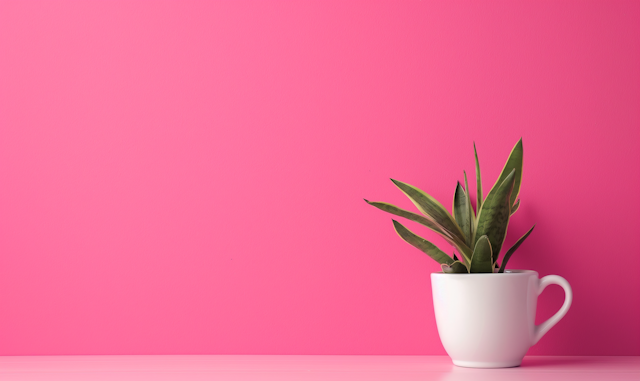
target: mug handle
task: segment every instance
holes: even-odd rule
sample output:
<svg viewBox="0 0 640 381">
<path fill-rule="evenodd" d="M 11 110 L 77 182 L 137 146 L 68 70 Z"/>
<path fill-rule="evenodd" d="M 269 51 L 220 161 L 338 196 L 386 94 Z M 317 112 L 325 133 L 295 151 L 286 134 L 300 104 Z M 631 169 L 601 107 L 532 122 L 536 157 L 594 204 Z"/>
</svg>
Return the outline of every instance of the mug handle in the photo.
<svg viewBox="0 0 640 381">
<path fill-rule="evenodd" d="M 571 305 L 573 296 L 571 287 L 567 280 L 557 275 L 549 275 L 540 279 L 538 286 L 538 294 L 539 296 L 548 285 L 555 284 L 560 286 L 564 289 L 565 295 L 564 303 L 561 308 L 551 317 L 546 321 L 534 327 L 534 339 L 533 344 L 535 344 L 556 324 L 563 318 L 568 311 Z"/>
</svg>

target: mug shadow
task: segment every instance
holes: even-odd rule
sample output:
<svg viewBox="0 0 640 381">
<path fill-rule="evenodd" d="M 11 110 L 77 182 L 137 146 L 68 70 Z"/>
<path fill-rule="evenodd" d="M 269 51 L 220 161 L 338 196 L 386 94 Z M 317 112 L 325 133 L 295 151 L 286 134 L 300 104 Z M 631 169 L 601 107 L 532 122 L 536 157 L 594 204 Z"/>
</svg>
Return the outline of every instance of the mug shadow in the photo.
<svg viewBox="0 0 640 381">
<path fill-rule="evenodd" d="M 569 365 L 573 365 L 578 366 L 588 364 L 593 364 L 598 361 L 597 359 L 581 358 L 574 357 L 570 356 L 562 357 L 540 356 L 529 356 L 524 358 L 520 368 L 552 368 L 565 367 Z"/>
<path fill-rule="evenodd" d="M 597 364 L 603 364 L 606 368 L 607 361 L 601 358 L 575 357 L 529 356 L 531 357 L 525 357 L 521 365 L 517 367 L 480 369 L 459 367 L 452 364 L 450 368 L 439 375 L 435 379 L 439 381 L 538 381 L 541 379 L 548 381 L 566 381 L 574 372 L 582 370 L 580 378 L 575 378 L 586 381 L 601 380 L 602 373 L 584 373 L 585 369 L 602 368 Z"/>
</svg>

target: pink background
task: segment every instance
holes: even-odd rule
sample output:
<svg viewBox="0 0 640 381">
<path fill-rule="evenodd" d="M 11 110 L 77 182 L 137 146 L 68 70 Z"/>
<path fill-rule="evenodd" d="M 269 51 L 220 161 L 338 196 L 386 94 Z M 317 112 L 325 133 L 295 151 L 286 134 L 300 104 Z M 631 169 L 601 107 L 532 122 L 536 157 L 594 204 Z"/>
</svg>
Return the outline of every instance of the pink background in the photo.
<svg viewBox="0 0 640 381">
<path fill-rule="evenodd" d="M 477 142 L 486 192 L 493 185 L 512 146 L 523 136 L 525 155 L 521 210 L 513 218 L 506 244 L 511 244 L 535 222 L 537 228 L 513 258 L 509 266 L 564 276 L 573 286 L 575 297 L 571 311 L 528 353 L 562 355 L 640 355 L 640 169 L 640 1 L 507 1 L 503 2 L 373 1 L 151 1 L 1 1 L 0 11 L 0 355 L 77 354 L 444 354 L 434 322 L 429 274 L 440 269 L 435 262 L 400 240 L 393 230 L 390 216 L 365 204 L 362 198 L 413 207 L 388 179 L 392 177 L 419 186 L 450 207 L 455 185 L 466 169 L 473 183 L 473 141 Z M 539 298 L 539 322 L 548 317 L 562 304 L 562 289 L 552 286 Z M 449 247 L 431 233 L 407 224 L 448 251 Z"/>
</svg>

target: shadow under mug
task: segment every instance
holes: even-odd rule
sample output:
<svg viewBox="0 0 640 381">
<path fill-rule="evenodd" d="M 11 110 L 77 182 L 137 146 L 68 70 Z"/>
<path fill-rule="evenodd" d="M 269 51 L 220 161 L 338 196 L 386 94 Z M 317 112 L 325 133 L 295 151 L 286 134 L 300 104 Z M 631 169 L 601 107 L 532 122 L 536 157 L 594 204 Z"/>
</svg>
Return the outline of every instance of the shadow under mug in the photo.
<svg viewBox="0 0 640 381">
<path fill-rule="evenodd" d="M 537 272 L 529 270 L 511 270 L 504 273 L 470 274 L 453 274 L 431 273 L 432 289 L 435 315 L 438 330 L 443 346 L 455 365 L 466 367 L 494 368 L 519 366 L 529 348 L 538 342 L 542 336 L 566 314 L 572 302 L 572 291 L 568 282 L 560 276 L 550 275 L 539 279 Z M 561 285 L 565 292 L 565 300 L 559 311 L 541 325 L 535 325 L 537 298 L 547 286 L 553 284 Z"/>
</svg>

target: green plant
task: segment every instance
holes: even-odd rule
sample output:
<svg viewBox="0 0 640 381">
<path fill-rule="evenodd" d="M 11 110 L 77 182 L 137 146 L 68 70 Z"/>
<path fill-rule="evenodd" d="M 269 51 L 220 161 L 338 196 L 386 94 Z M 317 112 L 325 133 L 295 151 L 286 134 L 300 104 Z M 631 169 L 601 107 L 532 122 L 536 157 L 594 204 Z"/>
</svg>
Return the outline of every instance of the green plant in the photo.
<svg viewBox="0 0 640 381">
<path fill-rule="evenodd" d="M 476 167 L 477 199 L 475 213 L 471 203 L 466 173 L 464 172 L 464 187 L 458 182 L 455 190 L 451 214 L 434 198 L 414 186 L 392 179 L 391 180 L 414 204 L 423 215 L 417 214 L 387 203 L 365 201 L 369 204 L 384 211 L 419 223 L 438 233 L 458 251 L 460 259 L 454 253 L 452 258 L 430 242 L 412 232 L 397 221 L 392 220 L 395 230 L 402 239 L 422 251 L 441 264 L 444 273 L 491 273 L 498 267 L 500 273 L 504 272 L 508 260 L 534 229 L 535 225 L 525 234 L 507 251 L 502 260 L 502 264 L 498 265 L 498 258 L 504 242 L 510 217 L 517 211 L 520 205 L 519 194 L 522 178 L 523 147 L 521 138 L 513 148 L 499 178 L 485 198 L 483 198 L 480 169 L 476 147 L 474 143 L 475 163 Z"/>
</svg>

